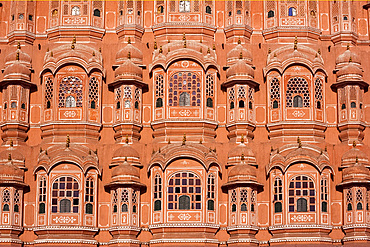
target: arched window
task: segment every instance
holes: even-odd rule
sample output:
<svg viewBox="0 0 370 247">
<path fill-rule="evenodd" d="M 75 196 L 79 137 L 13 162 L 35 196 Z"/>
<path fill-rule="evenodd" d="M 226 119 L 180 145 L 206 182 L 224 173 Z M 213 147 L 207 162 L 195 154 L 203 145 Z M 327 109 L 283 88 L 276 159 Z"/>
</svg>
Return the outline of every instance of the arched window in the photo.
<svg viewBox="0 0 370 247">
<path fill-rule="evenodd" d="M 18 190 L 15 190 L 14 195 L 13 202 L 14 208 L 14 212 L 19 212 L 20 202 L 20 194 Z"/>
<path fill-rule="evenodd" d="M 154 211 L 160 211 L 162 208 L 161 209 L 162 191 L 162 180 L 160 175 L 158 174 L 156 174 L 154 178 L 154 190 L 153 195 L 155 200 L 154 207 Z"/>
<path fill-rule="evenodd" d="M 4 109 L 7 109 L 7 103 L 4 104 Z"/>
<path fill-rule="evenodd" d="M 201 80 L 197 73 L 189 72 L 177 72 L 172 75 L 169 80 L 169 87 L 168 102 L 169 106 L 201 106 Z"/>
<path fill-rule="evenodd" d="M 51 107 L 51 103 L 48 99 L 46 106 L 47 109 L 50 109 Z"/>
<path fill-rule="evenodd" d="M 164 7 L 161 5 L 157 7 L 157 14 L 161 14 L 164 13 Z"/>
<path fill-rule="evenodd" d="M 255 211 L 256 197 L 256 192 L 257 191 L 253 190 L 251 192 L 251 212 L 254 212 Z"/>
<path fill-rule="evenodd" d="M 45 213 L 46 194 L 46 190 L 47 186 L 46 185 L 46 179 L 45 177 L 41 177 L 39 181 L 39 197 L 38 195 L 39 203 L 39 213 L 41 214 Z"/>
<path fill-rule="evenodd" d="M 351 108 L 356 108 L 356 102 L 351 102 Z"/>
<path fill-rule="evenodd" d="M 241 211 L 243 212 L 247 211 L 247 204 L 246 203 L 242 203 L 241 206 Z"/>
<path fill-rule="evenodd" d="M 189 210 L 190 208 L 190 197 L 186 195 L 181 195 L 179 198 L 179 209 L 182 210 Z"/>
<path fill-rule="evenodd" d="M 270 84 L 270 102 L 272 103 L 273 109 L 279 108 L 280 100 L 280 84 L 278 79 L 274 77 L 271 81 Z"/>
<path fill-rule="evenodd" d="M 290 7 L 288 11 L 288 15 L 291 16 L 296 16 L 297 15 L 297 11 L 296 8 L 292 7 Z"/>
<path fill-rule="evenodd" d="M 234 102 L 230 102 L 230 109 L 234 109 L 235 107 Z"/>
<path fill-rule="evenodd" d="M 283 193 L 282 182 L 281 178 L 277 177 L 276 177 L 274 181 L 273 188 L 274 200 L 273 200 L 275 204 L 274 203 L 275 209 L 275 213 L 279 213 L 282 212 L 282 207 Z"/>
<path fill-rule="evenodd" d="M 249 106 L 250 111 L 252 108 L 253 110 L 253 104 L 250 100 L 248 104 Z"/>
<path fill-rule="evenodd" d="M 96 107 L 95 101 L 91 101 L 90 107 L 91 109 L 95 109 Z"/>
<path fill-rule="evenodd" d="M 53 10 L 52 11 L 52 17 L 54 18 L 58 16 L 58 11 L 59 10 L 55 9 Z"/>
<path fill-rule="evenodd" d="M 286 107 L 310 107 L 310 93 L 308 83 L 306 79 L 299 77 L 289 78 L 286 93 Z M 298 92 L 301 95 L 297 95 Z"/>
<path fill-rule="evenodd" d="M 10 206 L 9 208 L 10 200 L 10 191 L 8 189 L 4 189 L 2 195 L 3 211 L 6 212 L 10 211 Z"/>
<path fill-rule="evenodd" d="M 231 194 L 231 201 L 232 205 L 231 207 L 232 211 L 231 209 L 232 212 L 236 212 L 237 208 L 236 204 L 237 198 L 237 194 L 235 189 L 234 189 Z"/>
<path fill-rule="evenodd" d="M 124 103 L 124 108 L 126 108 L 126 109 L 131 107 L 131 101 L 129 100 L 125 100 Z"/>
<path fill-rule="evenodd" d="M 299 198 L 297 201 L 297 212 L 307 212 L 307 200 L 304 198 Z"/>
<path fill-rule="evenodd" d="M 88 177 L 86 180 L 85 195 L 85 205 L 86 203 L 85 210 L 86 214 L 93 214 L 94 193 L 94 182 L 92 177 Z"/>
<path fill-rule="evenodd" d="M 213 108 L 213 99 L 211 98 L 207 98 L 207 104 L 206 102 L 207 107 Z"/>
<path fill-rule="evenodd" d="M 179 106 L 190 106 L 190 97 L 189 93 L 185 92 L 182 92 L 180 95 L 179 104 Z"/>
<path fill-rule="evenodd" d="M 347 211 L 352 211 L 352 205 L 353 204 L 349 203 L 347 205 Z"/>
<path fill-rule="evenodd" d="M 76 16 L 80 15 L 80 8 L 77 6 L 73 6 L 71 10 L 71 14 L 72 16 Z"/>
<path fill-rule="evenodd" d="M 121 193 L 121 211 L 124 212 L 128 212 L 129 197 L 129 193 L 128 189 L 123 189 Z"/>
<path fill-rule="evenodd" d="M 101 15 L 101 14 L 99 9 L 95 9 L 93 13 L 94 16 L 96 17 L 100 17 Z"/>
<path fill-rule="evenodd" d="M 236 204 L 232 204 L 232 212 L 236 212 L 237 209 Z"/>
<path fill-rule="evenodd" d="M 119 102 L 117 102 L 116 107 L 116 109 L 120 109 L 121 107 L 121 103 Z"/>
<path fill-rule="evenodd" d="M 281 213 L 282 211 L 282 203 L 280 202 L 276 202 L 274 205 L 275 214 L 276 213 Z"/>
<path fill-rule="evenodd" d="M 164 107 L 163 106 L 163 102 L 162 98 L 158 98 L 156 101 L 156 108 Z"/>
<path fill-rule="evenodd" d="M 358 203 L 357 204 L 357 210 L 362 210 L 363 208 L 362 203 L 360 202 Z"/>
<path fill-rule="evenodd" d="M 62 79 L 59 84 L 59 102 L 58 106 L 61 108 L 62 107 L 82 107 L 83 93 L 83 87 L 81 79 L 77 77 L 71 76 L 67 76 Z"/>
<path fill-rule="evenodd" d="M 79 213 L 79 185 L 76 179 L 72 177 L 67 176 L 63 176 L 55 180 L 52 186 L 52 213 L 68 213 L 66 212 Z M 58 204 L 59 206 L 59 212 L 58 209 Z"/>
<path fill-rule="evenodd" d="M 12 109 L 17 108 L 17 102 L 11 102 L 11 107 Z"/>
<path fill-rule="evenodd" d="M 89 84 L 89 89 L 88 93 L 90 105 L 91 110 L 92 109 L 96 109 L 96 105 L 98 104 L 99 100 L 99 82 L 97 78 L 95 77 L 91 77 Z"/>
<path fill-rule="evenodd" d="M 348 189 L 346 195 L 347 211 L 351 211 L 352 209 L 352 202 L 353 198 L 351 189 Z"/>
<path fill-rule="evenodd" d="M 323 201 L 322 204 L 322 212 L 328 212 L 328 206 L 327 208 L 328 204 L 326 201 Z"/>
<path fill-rule="evenodd" d="M 356 209 L 358 210 L 362 210 L 363 208 L 363 194 L 361 189 L 357 189 L 356 194 L 356 203 L 357 201 Z"/>
<path fill-rule="evenodd" d="M 25 103 L 22 103 L 21 105 L 21 109 L 26 109 L 26 107 Z"/>
<path fill-rule="evenodd" d="M 316 107 L 317 109 L 321 109 L 323 97 L 323 91 L 322 80 L 319 78 L 318 77 L 315 81 L 315 95 Z"/>
<path fill-rule="evenodd" d="M 315 212 L 316 210 L 315 205 L 316 201 L 314 183 L 312 179 L 307 176 L 301 175 L 295 177 L 290 181 L 289 186 L 289 212 Z"/>
<path fill-rule="evenodd" d="M 169 180 L 168 185 L 168 209 L 171 210 L 182 209 L 186 209 L 186 197 L 180 197 L 185 195 L 189 200 L 189 209 L 197 209 L 197 210 L 201 209 L 202 197 L 202 192 L 201 181 L 199 177 L 193 173 L 189 172 L 180 172 L 172 175 Z M 184 203 L 183 204 L 180 209 L 180 203 Z M 180 198 L 183 198 L 180 202 Z"/>
<path fill-rule="evenodd" d="M 60 202 L 60 211 L 58 212 L 63 213 L 70 213 L 71 211 L 71 201 L 68 199 L 62 199 Z"/>
<path fill-rule="evenodd" d="M 132 191 L 131 195 L 132 211 L 133 213 L 137 213 L 137 202 L 138 204 L 137 195 L 138 197 L 137 191 L 133 190 Z"/>
<path fill-rule="evenodd" d="M 69 107 L 76 107 L 76 99 L 72 96 L 71 95 L 67 97 L 66 100 L 65 106 L 68 108 Z"/>
<path fill-rule="evenodd" d="M 244 108 L 244 102 L 245 101 L 241 100 L 239 102 L 239 108 Z"/>
<path fill-rule="evenodd" d="M 207 178 L 207 198 L 208 200 L 207 205 L 207 209 L 210 210 L 214 210 L 214 206 L 215 192 L 215 175 L 212 173 L 210 173 Z"/>
<path fill-rule="evenodd" d="M 212 10 L 210 6 L 206 6 L 206 13 L 208 14 L 212 14 Z"/>
<path fill-rule="evenodd" d="M 275 11 L 271 10 L 269 11 L 268 12 L 268 18 L 270 18 L 274 17 L 274 12 Z"/>
<path fill-rule="evenodd" d="M 344 109 L 346 109 L 346 104 L 344 102 L 341 106 L 342 111 Z"/>
<path fill-rule="evenodd" d="M 293 102 L 293 107 L 303 107 L 303 101 L 301 96 L 300 95 L 296 95 L 295 97 L 294 95 Z"/>
<path fill-rule="evenodd" d="M 273 109 L 277 109 L 278 107 L 278 102 L 279 101 L 275 100 L 273 102 Z"/>
</svg>

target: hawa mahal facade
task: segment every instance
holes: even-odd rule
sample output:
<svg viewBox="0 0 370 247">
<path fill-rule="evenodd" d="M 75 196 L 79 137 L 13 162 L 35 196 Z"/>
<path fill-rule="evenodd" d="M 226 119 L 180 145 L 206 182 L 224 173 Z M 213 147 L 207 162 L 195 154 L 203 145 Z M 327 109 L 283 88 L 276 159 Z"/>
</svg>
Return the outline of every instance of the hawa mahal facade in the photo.
<svg viewBox="0 0 370 247">
<path fill-rule="evenodd" d="M 158 0 L 96 1 L 92 0 L 16 1 L 0 1 L 0 80 L 1 94 L 0 111 L 2 143 L 0 149 L 0 246 L 9 246 L 279 246 L 291 245 L 298 246 L 368 246 L 370 242 L 370 181 L 369 144 L 370 101 L 368 90 L 370 78 L 370 4 L 364 1 L 344 1 L 290 0 L 272 1 Z"/>
</svg>

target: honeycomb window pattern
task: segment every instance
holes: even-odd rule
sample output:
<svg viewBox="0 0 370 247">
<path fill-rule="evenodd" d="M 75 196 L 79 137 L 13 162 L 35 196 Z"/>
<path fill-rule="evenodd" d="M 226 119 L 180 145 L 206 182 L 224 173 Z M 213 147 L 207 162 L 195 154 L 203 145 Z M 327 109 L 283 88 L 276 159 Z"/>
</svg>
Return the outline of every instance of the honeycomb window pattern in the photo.
<svg viewBox="0 0 370 247">
<path fill-rule="evenodd" d="M 241 189 L 240 192 L 240 202 L 247 202 L 248 196 L 248 191 L 245 189 Z"/>
<path fill-rule="evenodd" d="M 139 88 L 136 88 L 135 91 L 134 98 L 136 102 L 140 102 L 140 100 L 141 96 L 140 98 L 141 93 Z"/>
<path fill-rule="evenodd" d="M 213 97 L 214 93 L 214 79 L 213 75 L 209 74 L 206 77 L 206 96 Z"/>
<path fill-rule="evenodd" d="M 201 102 L 201 81 L 199 77 L 196 73 L 190 72 L 177 72 L 170 77 L 169 84 L 169 95 L 168 93 L 169 101 L 169 106 L 179 106 L 180 96 L 181 94 L 186 93 L 190 96 L 190 106 L 200 106 Z"/>
<path fill-rule="evenodd" d="M 83 95 L 83 89 L 82 80 L 77 77 L 73 76 L 69 76 L 62 79 L 59 84 L 59 108 L 67 107 L 65 103 L 68 96 L 72 96 L 75 98 L 76 102 L 76 107 L 82 107 Z"/>
<path fill-rule="evenodd" d="M 279 108 L 280 104 L 280 84 L 278 79 L 277 78 L 273 78 L 271 81 L 270 86 L 270 102 L 272 106 L 274 103 L 274 101 L 277 102 L 277 106 L 279 106 L 275 108 Z"/>
<path fill-rule="evenodd" d="M 303 99 L 303 107 L 310 107 L 310 94 L 308 86 L 308 82 L 304 78 L 298 77 L 293 77 L 295 78 L 290 78 L 288 82 L 286 94 L 286 106 L 289 107 L 293 107 L 293 98 L 297 95 L 301 96 Z"/>
<path fill-rule="evenodd" d="M 241 99 L 245 99 L 246 98 L 246 94 L 245 89 L 243 86 L 240 86 L 238 89 L 238 98 Z"/>
<path fill-rule="evenodd" d="M 322 80 L 318 78 L 315 81 L 315 100 L 316 102 L 320 102 L 321 105 L 323 97 L 323 93 Z"/>
<path fill-rule="evenodd" d="M 45 86 L 45 107 L 47 108 L 51 108 L 51 105 L 53 97 L 53 81 L 50 77 L 46 79 Z"/>
<path fill-rule="evenodd" d="M 234 102 L 235 100 L 235 92 L 234 88 L 230 88 L 229 93 L 229 100 L 230 102 Z"/>
<path fill-rule="evenodd" d="M 124 89 L 124 94 L 123 92 L 124 98 L 129 99 L 133 98 L 132 97 L 132 91 L 130 87 L 129 86 L 125 86 Z"/>
<path fill-rule="evenodd" d="M 92 77 L 90 80 L 89 87 L 89 104 L 91 107 L 91 102 L 95 102 L 96 106 L 98 106 L 99 98 L 99 82 L 97 78 L 96 77 Z"/>
<path fill-rule="evenodd" d="M 122 96 L 122 91 L 120 87 L 119 87 L 115 89 L 115 99 L 116 101 L 120 101 Z"/>
<path fill-rule="evenodd" d="M 155 81 L 155 85 L 156 89 L 155 91 L 156 93 L 156 97 L 163 97 L 164 90 L 163 79 L 163 75 L 157 75 Z"/>
</svg>

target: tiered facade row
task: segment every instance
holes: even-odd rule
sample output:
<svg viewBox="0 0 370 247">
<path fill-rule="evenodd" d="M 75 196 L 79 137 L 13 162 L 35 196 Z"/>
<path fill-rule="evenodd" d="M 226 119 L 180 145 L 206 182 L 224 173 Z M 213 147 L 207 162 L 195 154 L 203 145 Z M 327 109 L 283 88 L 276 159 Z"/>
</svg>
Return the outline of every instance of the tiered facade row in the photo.
<svg viewBox="0 0 370 247">
<path fill-rule="evenodd" d="M 85 0 L 21 1 L 0 1 L 0 92 L 1 143 L 0 151 L 0 246 L 283 246 L 287 245 L 302 246 L 370 246 L 370 181 L 369 144 L 370 100 L 368 96 L 368 83 L 370 79 L 370 4 L 364 1 L 272 0 L 262 1 L 166 0 L 89 1 Z"/>
</svg>

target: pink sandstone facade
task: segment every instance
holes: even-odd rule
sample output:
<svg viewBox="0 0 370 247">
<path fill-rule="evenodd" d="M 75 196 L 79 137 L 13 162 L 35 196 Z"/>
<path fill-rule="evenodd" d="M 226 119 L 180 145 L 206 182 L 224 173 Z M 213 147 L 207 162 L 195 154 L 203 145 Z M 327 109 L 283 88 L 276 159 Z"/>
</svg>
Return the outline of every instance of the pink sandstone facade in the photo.
<svg viewBox="0 0 370 247">
<path fill-rule="evenodd" d="M 166 0 L 89 1 L 85 0 L 23 1 L 0 1 L 0 100 L 1 137 L 0 158 L 0 246 L 110 246 L 332 246 L 370 246 L 370 132 L 370 101 L 368 90 L 370 75 L 370 4 L 365 1 L 271 0 L 264 1 Z"/>
</svg>

